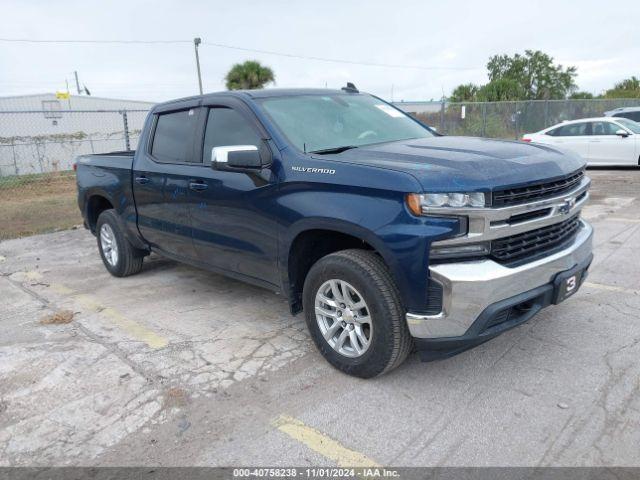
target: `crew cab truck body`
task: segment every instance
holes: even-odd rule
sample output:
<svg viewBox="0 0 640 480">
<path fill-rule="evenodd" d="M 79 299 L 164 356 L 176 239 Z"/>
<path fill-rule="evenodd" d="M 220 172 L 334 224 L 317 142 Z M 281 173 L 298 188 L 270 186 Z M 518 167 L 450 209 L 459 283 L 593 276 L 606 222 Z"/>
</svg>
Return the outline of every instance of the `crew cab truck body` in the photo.
<svg viewBox="0 0 640 480">
<path fill-rule="evenodd" d="M 350 89 L 337 90 L 270 90 L 222 92 L 155 105 L 147 117 L 136 151 L 78 157 L 77 164 L 78 201 L 87 228 L 97 236 L 100 253 L 107 269 L 117 277 L 139 272 L 144 256 L 152 252 L 286 294 L 293 314 L 303 310 L 312 338 L 327 361 L 347 373 L 363 377 L 379 375 L 399 365 L 415 344 L 425 360 L 451 355 L 485 341 L 531 318 L 542 308 L 565 299 L 578 289 L 592 260 L 592 227 L 579 217 L 590 187 L 580 157 L 545 146 L 485 139 L 441 136 L 378 98 Z"/>
</svg>

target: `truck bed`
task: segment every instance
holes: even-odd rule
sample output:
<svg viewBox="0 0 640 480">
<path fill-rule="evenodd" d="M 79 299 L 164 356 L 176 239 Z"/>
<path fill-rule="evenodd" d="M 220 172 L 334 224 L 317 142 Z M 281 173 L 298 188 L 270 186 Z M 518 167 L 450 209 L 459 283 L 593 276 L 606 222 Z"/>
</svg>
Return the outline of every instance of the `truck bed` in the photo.
<svg viewBox="0 0 640 480">
<path fill-rule="evenodd" d="M 129 151 L 117 151 L 105 153 L 90 154 L 81 156 L 78 158 L 77 165 L 78 169 L 83 165 L 95 167 L 106 168 L 127 169 L 131 169 L 132 167 L 135 150 Z"/>
</svg>

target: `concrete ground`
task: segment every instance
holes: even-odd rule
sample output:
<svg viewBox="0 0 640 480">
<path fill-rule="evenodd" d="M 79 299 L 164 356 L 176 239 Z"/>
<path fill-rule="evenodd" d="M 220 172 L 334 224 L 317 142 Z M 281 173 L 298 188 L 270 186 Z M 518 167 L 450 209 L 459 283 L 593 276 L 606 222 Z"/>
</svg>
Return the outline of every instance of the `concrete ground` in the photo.
<svg viewBox="0 0 640 480">
<path fill-rule="evenodd" d="M 640 259 L 640 170 L 589 171 L 594 183 L 591 203 L 583 213 L 596 227 L 594 264 L 587 282 L 578 294 L 564 304 L 546 309 L 533 320 L 477 348 L 441 362 L 421 363 L 414 353 L 400 369 L 373 381 L 350 378 L 331 368 L 316 351 L 308 337 L 302 316 L 290 317 L 285 299 L 266 291 L 157 257 L 148 258 L 141 274 L 124 279 L 112 278 L 101 265 L 94 238 L 84 229 L 0 242 L 0 465 L 256 465 L 260 466 L 351 465 L 437 466 L 448 465 L 597 465 L 640 466 Z M 56 324 L 41 323 L 42 318 L 62 311 Z"/>
</svg>

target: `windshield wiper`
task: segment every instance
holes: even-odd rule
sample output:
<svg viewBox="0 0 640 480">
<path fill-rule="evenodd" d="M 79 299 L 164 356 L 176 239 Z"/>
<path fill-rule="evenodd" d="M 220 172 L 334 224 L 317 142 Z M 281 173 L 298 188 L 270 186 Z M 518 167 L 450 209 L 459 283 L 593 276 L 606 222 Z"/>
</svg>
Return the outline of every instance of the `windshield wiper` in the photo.
<svg viewBox="0 0 640 480">
<path fill-rule="evenodd" d="M 324 149 L 308 152 L 310 153 L 323 155 L 324 154 L 341 153 L 347 150 L 358 148 L 358 146 L 352 145 L 346 145 L 348 146 L 343 146 Z"/>
</svg>

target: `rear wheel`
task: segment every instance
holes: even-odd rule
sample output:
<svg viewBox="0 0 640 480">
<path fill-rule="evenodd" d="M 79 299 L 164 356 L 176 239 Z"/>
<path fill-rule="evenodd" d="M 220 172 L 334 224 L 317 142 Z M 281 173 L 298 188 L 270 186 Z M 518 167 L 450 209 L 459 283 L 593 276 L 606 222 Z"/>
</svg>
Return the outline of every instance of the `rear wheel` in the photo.
<svg viewBox="0 0 640 480">
<path fill-rule="evenodd" d="M 388 270 L 380 257 L 369 251 L 355 249 L 342 251 L 322 257 L 310 270 L 304 283 L 303 298 L 306 321 L 313 340 L 324 357 L 335 367 L 348 374 L 364 378 L 380 375 L 397 367 L 405 360 L 412 346 L 412 339 L 407 328 L 399 293 Z"/>
<path fill-rule="evenodd" d="M 104 211 L 99 215 L 96 227 L 97 242 L 101 257 L 106 268 L 112 275 L 119 277 L 124 277 L 138 273 L 141 269 L 145 252 L 135 248 L 130 243 L 124 236 L 121 230 L 119 221 L 114 211 L 110 209 Z"/>
</svg>

